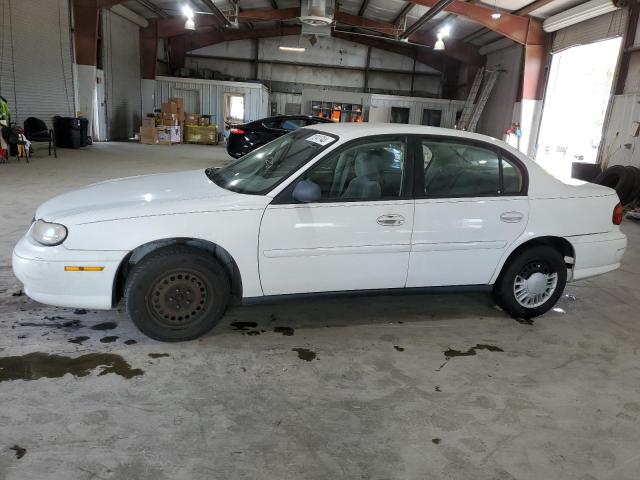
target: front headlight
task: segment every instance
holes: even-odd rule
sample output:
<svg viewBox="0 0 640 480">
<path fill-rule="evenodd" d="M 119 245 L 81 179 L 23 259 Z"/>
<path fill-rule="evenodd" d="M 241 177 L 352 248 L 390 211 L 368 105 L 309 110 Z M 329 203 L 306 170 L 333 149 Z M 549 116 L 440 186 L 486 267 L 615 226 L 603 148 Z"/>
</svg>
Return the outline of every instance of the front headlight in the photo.
<svg viewBox="0 0 640 480">
<path fill-rule="evenodd" d="M 67 228 L 60 224 L 47 222 L 43 220 L 37 220 L 32 226 L 30 231 L 31 237 L 39 243 L 46 246 L 53 246 L 61 244 L 67 238 Z"/>
</svg>

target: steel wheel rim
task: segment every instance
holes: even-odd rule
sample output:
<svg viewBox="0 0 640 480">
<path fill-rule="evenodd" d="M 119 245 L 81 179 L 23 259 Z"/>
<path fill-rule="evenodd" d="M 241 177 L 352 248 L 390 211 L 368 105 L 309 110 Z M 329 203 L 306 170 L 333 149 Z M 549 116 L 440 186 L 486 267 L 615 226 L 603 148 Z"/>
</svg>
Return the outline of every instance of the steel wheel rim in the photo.
<svg viewBox="0 0 640 480">
<path fill-rule="evenodd" d="M 184 329 L 200 322 L 206 315 L 207 310 L 213 299 L 213 293 L 209 283 L 200 273 L 190 269 L 181 269 L 167 273 L 158 279 L 151 288 L 147 303 L 149 310 L 158 324 L 173 329 Z"/>
<path fill-rule="evenodd" d="M 514 296 L 519 305 L 529 309 L 538 307 L 546 303 L 552 297 L 556 290 L 558 283 L 558 273 L 552 271 L 548 266 L 541 262 L 536 261 L 528 264 L 517 274 L 514 280 L 513 290 Z"/>
</svg>

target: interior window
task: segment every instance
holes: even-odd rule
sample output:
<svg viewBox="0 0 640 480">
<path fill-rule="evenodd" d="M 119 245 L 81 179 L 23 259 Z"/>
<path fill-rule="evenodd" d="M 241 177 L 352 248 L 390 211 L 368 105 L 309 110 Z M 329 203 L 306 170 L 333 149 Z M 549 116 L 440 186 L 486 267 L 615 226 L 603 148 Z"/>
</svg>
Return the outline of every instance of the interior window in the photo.
<svg viewBox="0 0 640 480">
<path fill-rule="evenodd" d="M 295 130 L 306 125 L 306 121 L 302 119 L 287 119 L 283 121 L 282 122 L 280 129 L 281 128 L 285 130 L 290 131 Z"/>
<path fill-rule="evenodd" d="M 383 141 L 357 145 L 330 156 L 322 161 L 305 175 L 305 179 L 313 181 L 321 187 L 323 201 L 336 200 L 374 200 L 386 198 L 396 198 L 402 196 L 402 189 L 406 152 L 405 142 L 397 139 L 392 141 Z"/>
<path fill-rule="evenodd" d="M 494 194 L 498 195 L 500 190 L 500 171 L 498 155 L 493 151 L 460 143 L 423 140 L 425 194 L 431 196 L 487 195 Z"/>
<path fill-rule="evenodd" d="M 522 175 L 520 169 L 514 165 L 503 156 L 502 158 L 503 178 L 503 194 L 517 194 L 522 191 L 523 181 Z"/>
</svg>

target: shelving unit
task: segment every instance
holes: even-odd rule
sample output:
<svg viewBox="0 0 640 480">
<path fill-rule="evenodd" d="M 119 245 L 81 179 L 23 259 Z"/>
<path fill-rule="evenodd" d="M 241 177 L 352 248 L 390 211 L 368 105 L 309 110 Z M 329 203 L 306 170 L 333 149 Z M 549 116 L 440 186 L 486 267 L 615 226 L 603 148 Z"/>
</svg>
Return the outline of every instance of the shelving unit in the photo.
<svg viewBox="0 0 640 480">
<path fill-rule="evenodd" d="M 337 122 L 358 123 L 362 123 L 362 105 L 360 104 L 317 101 L 312 101 L 312 111 L 313 115 L 325 118 L 329 118 Z"/>
</svg>

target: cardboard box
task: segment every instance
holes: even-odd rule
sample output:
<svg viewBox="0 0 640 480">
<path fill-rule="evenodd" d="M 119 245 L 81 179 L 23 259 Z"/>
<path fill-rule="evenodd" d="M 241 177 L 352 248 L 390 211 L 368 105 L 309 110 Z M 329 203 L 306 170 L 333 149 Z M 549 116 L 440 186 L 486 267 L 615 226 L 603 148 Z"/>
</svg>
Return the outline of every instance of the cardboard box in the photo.
<svg viewBox="0 0 640 480">
<path fill-rule="evenodd" d="M 158 144 L 158 139 L 157 130 L 155 126 L 148 126 L 142 125 L 140 128 L 140 134 L 139 132 L 140 139 L 140 143 L 145 144 Z"/>
<path fill-rule="evenodd" d="M 184 122 L 185 118 L 184 103 L 184 99 L 181 97 L 172 97 L 167 100 L 169 101 L 168 102 L 176 103 L 178 118 L 179 122 Z"/>
<path fill-rule="evenodd" d="M 162 126 L 156 128 L 157 132 L 158 142 L 160 144 L 167 145 L 177 143 L 181 143 L 182 133 L 182 128 L 178 126 Z"/>
<path fill-rule="evenodd" d="M 148 127 L 146 128 L 155 127 L 156 125 L 156 118 L 154 117 L 144 117 L 142 121 L 142 127 Z"/>
<path fill-rule="evenodd" d="M 199 118 L 198 123 L 199 126 L 210 126 L 210 120 L 208 116 L 203 116 Z"/>
<path fill-rule="evenodd" d="M 166 102 L 161 104 L 161 112 L 163 113 L 178 114 L 178 105 L 174 102 Z"/>
<path fill-rule="evenodd" d="M 184 121 L 185 125 L 198 125 L 201 117 L 199 114 L 185 113 L 185 117 Z"/>
<path fill-rule="evenodd" d="M 211 145 L 216 145 L 218 141 L 217 127 L 215 125 L 209 126 L 197 126 L 189 125 L 185 127 L 185 142 L 189 143 Z"/>
<path fill-rule="evenodd" d="M 158 118 L 158 124 L 164 126 L 180 126 L 180 123 L 178 119 L 178 114 L 172 113 L 161 113 L 159 117 Z"/>
</svg>

